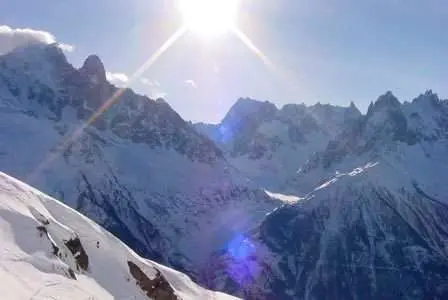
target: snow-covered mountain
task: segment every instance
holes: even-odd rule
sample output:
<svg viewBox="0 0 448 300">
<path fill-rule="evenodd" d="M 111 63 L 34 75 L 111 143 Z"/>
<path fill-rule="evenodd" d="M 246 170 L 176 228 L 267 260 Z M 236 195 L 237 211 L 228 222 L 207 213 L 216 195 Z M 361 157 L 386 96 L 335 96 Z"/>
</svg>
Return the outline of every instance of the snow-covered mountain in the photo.
<svg viewBox="0 0 448 300">
<path fill-rule="evenodd" d="M 97 56 L 89 56 L 80 70 L 69 64 L 60 49 L 54 45 L 31 45 L 0 57 L 0 169 L 63 201 L 106 228 L 142 255 L 196 276 L 210 253 L 223 246 L 235 235 L 250 228 L 266 214 L 279 205 L 279 201 L 272 199 L 261 190 L 257 189 L 231 166 L 214 143 L 194 130 L 163 99 L 153 100 L 136 94 L 130 89 L 120 90 L 106 81 L 104 66 Z"/>
<path fill-rule="evenodd" d="M 151 261 L 142 258 L 111 234 L 92 221 L 67 206 L 29 186 L 0 172 L 0 294 L 2 299 L 24 300 L 35 299 L 156 299 L 164 300 L 197 299 L 237 299 L 224 294 L 209 291 L 198 286 L 186 275 Z"/>
<path fill-rule="evenodd" d="M 253 299 L 448 299 L 448 186 L 445 176 L 448 172 L 448 110 L 445 102 L 429 91 L 410 102 L 400 103 L 389 91 L 370 106 L 368 113 L 328 144 L 327 148 L 313 156 L 283 189 L 300 197 L 295 203 L 285 205 L 267 216 L 261 225 L 240 239 L 231 250 L 217 253 L 210 268 L 213 279 L 208 285 Z"/>
<path fill-rule="evenodd" d="M 280 185 L 298 171 L 300 167 L 314 152 L 323 150 L 331 139 L 357 120 L 362 115 L 353 103 L 348 107 L 341 107 L 318 104 L 311 106 L 306 106 L 302 104 L 288 104 L 279 109 L 272 103 L 243 98 L 238 100 L 225 117 L 220 124 L 214 125 L 200 123 L 195 125 L 196 129 L 216 142 L 223 151 L 228 160 L 244 174 L 262 186 L 274 191 L 280 191 Z"/>
<path fill-rule="evenodd" d="M 0 169 L 19 178 L 60 199 L 106 228 L 142 255 L 185 272 L 206 286 L 254 299 L 448 299 L 448 186 L 444 176 L 448 171 L 448 102 L 429 91 L 410 102 L 400 103 L 390 91 L 371 104 L 365 116 L 352 104 L 345 108 L 318 104 L 311 106 L 292 104 L 279 109 L 269 102 L 240 99 L 219 125 L 186 123 L 162 98 L 154 101 L 128 90 L 120 90 L 107 82 L 103 65 L 98 57 L 91 55 L 80 69 L 74 69 L 57 46 L 32 45 L 0 57 Z M 134 268 L 134 274 L 143 275 Z"/>
</svg>

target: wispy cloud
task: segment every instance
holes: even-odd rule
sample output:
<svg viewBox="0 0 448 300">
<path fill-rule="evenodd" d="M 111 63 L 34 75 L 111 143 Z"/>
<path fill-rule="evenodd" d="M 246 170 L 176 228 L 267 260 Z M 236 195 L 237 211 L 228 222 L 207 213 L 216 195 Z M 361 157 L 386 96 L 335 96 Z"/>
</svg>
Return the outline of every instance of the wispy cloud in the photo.
<svg viewBox="0 0 448 300">
<path fill-rule="evenodd" d="M 70 52 L 74 51 L 75 47 L 69 44 L 57 42 L 55 36 L 49 32 L 45 31 L 28 28 L 12 28 L 6 25 L 0 25 L 0 54 L 4 54 L 10 52 L 16 48 L 33 44 L 49 44 L 58 43 L 59 46 L 63 51 Z"/>
<path fill-rule="evenodd" d="M 162 91 L 157 91 L 157 90 L 152 92 L 150 97 L 154 99 L 162 98 L 166 98 L 167 94 L 168 95 L 167 93 Z"/>
<path fill-rule="evenodd" d="M 154 99 L 161 98 L 165 98 L 168 94 L 164 91 L 163 90 L 159 81 L 157 80 L 152 80 L 148 78 L 144 77 L 141 77 L 139 82 L 145 86 L 145 93 L 149 95 L 149 97 L 153 98 Z"/>
<path fill-rule="evenodd" d="M 71 44 L 61 43 L 58 44 L 61 49 L 66 52 L 73 52 L 75 50 L 75 46 Z"/>
<path fill-rule="evenodd" d="M 189 80 L 185 80 L 184 83 L 185 85 L 196 89 L 197 87 L 197 85 L 195 81 L 191 79 L 187 79 Z"/>
<path fill-rule="evenodd" d="M 107 80 L 113 84 L 120 86 L 124 85 L 129 82 L 129 78 L 126 74 L 122 73 L 115 73 L 107 71 L 106 74 L 106 76 Z"/>
<path fill-rule="evenodd" d="M 156 80 L 151 80 L 147 78 L 143 77 L 141 79 L 140 77 L 140 82 L 145 85 L 147 85 L 153 87 L 160 87 L 160 83 Z"/>
</svg>

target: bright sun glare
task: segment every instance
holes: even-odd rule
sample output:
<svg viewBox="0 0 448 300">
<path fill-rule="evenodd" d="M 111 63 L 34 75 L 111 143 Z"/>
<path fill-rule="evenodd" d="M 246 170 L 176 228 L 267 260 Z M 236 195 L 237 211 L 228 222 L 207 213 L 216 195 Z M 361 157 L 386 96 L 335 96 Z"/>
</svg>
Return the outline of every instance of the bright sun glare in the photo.
<svg viewBox="0 0 448 300">
<path fill-rule="evenodd" d="M 232 30 L 236 25 L 237 18 L 240 0 L 179 0 L 179 8 L 182 14 L 184 24 L 188 30 L 199 35 L 210 38 L 210 37 L 214 37 Z"/>
</svg>

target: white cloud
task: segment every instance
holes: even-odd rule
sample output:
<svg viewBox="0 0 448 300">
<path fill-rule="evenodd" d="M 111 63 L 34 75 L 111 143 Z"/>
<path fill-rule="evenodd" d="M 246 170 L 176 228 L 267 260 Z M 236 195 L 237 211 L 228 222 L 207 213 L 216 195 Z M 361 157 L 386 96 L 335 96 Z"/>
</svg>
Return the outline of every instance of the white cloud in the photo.
<svg viewBox="0 0 448 300">
<path fill-rule="evenodd" d="M 109 72 L 110 71 L 106 72 L 106 76 L 107 80 L 113 84 L 120 86 L 122 86 L 128 83 L 129 79 L 129 78 L 126 74 L 122 73 L 117 73 Z"/>
<path fill-rule="evenodd" d="M 165 98 L 168 94 L 165 92 L 159 90 L 156 90 L 152 91 L 150 98 L 151 97 L 153 99 L 161 98 Z"/>
<path fill-rule="evenodd" d="M 32 44 L 48 44 L 57 43 L 56 39 L 54 35 L 46 31 L 38 30 L 27 28 L 12 28 L 6 25 L 0 25 L 0 54 L 4 54 L 9 52 L 15 49 L 15 48 Z M 74 50 L 74 46 L 69 44 L 63 43 L 58 43 L 59 47 L 63 50 L 67 52 L 71 52 Z"/>
<path fill-rule="evenodd" d="M 186 85 L 193 88 L 197 88 L 197 85 L 195 81 L 190 79 L 186 80 L 184 82 L 185 86 Z"/>
<path fill-rule="evenodd" d="M 144 88 L 144 93 L 148 95 L 150 98 L 154 99 L 161 98 L 165 98 L 168 94 L 164 91 L 162 90 L 160 82 L 157 80 L 152 80 L 145 77 L 141 77 L 140 79 L 140 83 L 146 86 L 148 86 Z"/>
<path fill-rule="evenodd" d="M 75 46 L 70 44 L 62 43 L 58 43 L 60 49 L 61 48 L 63 51 L 68 52 L 73 52 L 75 50 Z"/>
<path fill-rule="evenodd" d="M 144 78 L 144 77 L 140 79 L 141 83 L 147 85 L 151 85 L 151 81 L 147 78 Z"/>
<path fill-rule="evenodd" d="M 147 78 L 143 77 L 140 80 L 141 83 L 145 85 L 147 85 L 153 87 L 160 87 L 160 83 L 156 80 L 151 80 Z"/>
</svg>

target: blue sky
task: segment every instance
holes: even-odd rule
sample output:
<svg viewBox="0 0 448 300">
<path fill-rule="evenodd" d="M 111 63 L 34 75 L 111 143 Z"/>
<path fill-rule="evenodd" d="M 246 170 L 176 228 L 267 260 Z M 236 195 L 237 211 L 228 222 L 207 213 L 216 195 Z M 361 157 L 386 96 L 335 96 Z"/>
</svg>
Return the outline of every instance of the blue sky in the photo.
<svg viewBox="0 0 448 300">
<path fill-rule="evenodd" d="M 448 98 L 448 3 L 444 0 L 248 0 L 242 0 L 240 27 L 275 65 L 275 69 L 269 68 L 233 35 L 226 35 L 212 41 L 187 33 L 149 69 L 143 74 L 144 82 L 137 81 L 132 85 L 137 91 L 152 96 L 164 95 L 170 104 L 187 120 L 217 122 L 221 119 L 237 98 L 246 96 L 261 100 L 268 100 L 280 106 L 286 103 L 329 103 L 346 106 L 353 100 L 362 111 L 382 93 L 391 89 L 402 101 L 410 100 L 427 89 L 432 89 L 443 98 Z M 29 28 L 51 32 L 58 41 L 74 45 L 76 49 L 67 55 L 74 66 L 79 66 L 88 54 L 96 53 L 101 57 L 108 71 L 131 75 L 181 25 L 181 19 L 175 7 L 176 0 L 93 0 L 14 0 L 1 4 L 0 23 L 13 28 Z"/>
</svg>

